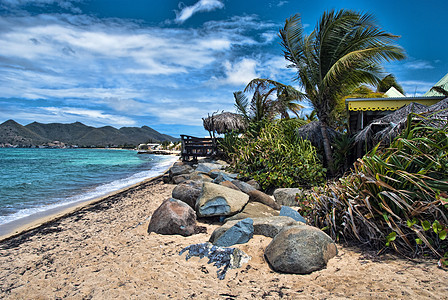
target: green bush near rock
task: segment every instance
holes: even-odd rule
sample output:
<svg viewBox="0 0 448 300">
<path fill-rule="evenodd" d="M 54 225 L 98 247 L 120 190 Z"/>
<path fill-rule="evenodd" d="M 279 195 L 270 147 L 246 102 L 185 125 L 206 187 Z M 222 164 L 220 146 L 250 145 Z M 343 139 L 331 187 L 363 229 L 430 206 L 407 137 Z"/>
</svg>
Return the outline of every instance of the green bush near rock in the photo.
<svg viewBox="0 0 448 300">
<path fill-rule="evenodd" d="M 308 187 L 312 185 L 320 184 L 324 182 L 326 169 L 324 169 L 319 159 L 315 147 L 308 141 L 300 138 L 295 135 L 294 128 L 300 125 L 296 119 L 273 122 L 265 124 L 259 133 L 255 135 L 249 134 L 234 141 L 237 144 L 231 148 L 228 144 L 226 149 L 235 149 L 233 153 L 228 154 L 233 159 L 232 168 L 244 177 L 249 177 L 255 179 L 261 186 L 265 190 L 277 187 L 291 187 L 304 186 Z"/>
</svg>

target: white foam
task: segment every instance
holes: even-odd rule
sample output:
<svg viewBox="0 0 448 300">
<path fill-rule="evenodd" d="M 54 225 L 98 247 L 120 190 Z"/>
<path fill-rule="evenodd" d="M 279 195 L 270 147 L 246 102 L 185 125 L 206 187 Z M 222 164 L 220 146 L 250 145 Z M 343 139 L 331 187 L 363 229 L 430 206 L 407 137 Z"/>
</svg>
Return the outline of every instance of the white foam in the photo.
<svg viewBox="0 0 448 300">
<path fill-rule="evenodd" d="M 32 208 L 22 209 L 13 214 L 5 216 L 0 216 L 0 225 L 1 225 L 42 212 L 59 207 L 80 202 L 88 201 L 97 198 L 104 196 L 110 193 L 133 185 L 153 177 L 163 174 L 178 158 L 174 156 L 156 156 L 162 158 L 163 160 L 155 165 L 150 170 L 137 173 L 129 177 L 103 184 L 84 193 L 70 197 L 62 201 L 55 204 L 44 205 Z"/>
</svg>

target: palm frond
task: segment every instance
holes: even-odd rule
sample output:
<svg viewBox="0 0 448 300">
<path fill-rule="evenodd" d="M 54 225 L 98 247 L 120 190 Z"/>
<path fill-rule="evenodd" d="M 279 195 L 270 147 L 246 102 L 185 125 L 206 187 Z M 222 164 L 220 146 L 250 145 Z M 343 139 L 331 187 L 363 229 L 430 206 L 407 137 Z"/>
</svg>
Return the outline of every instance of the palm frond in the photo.
<svg viewBox="0 0 448 300">
<path fill-rule="evenodd" d="M 248 107 L 249 101 L 245 94 L 241 91 L 238 91 L 233 93 L 234 94 L 235 102 L 235 106 L 238 113 L 240 113 L 247 119 L 249 118 L 247 109 Z"/>
</svg>

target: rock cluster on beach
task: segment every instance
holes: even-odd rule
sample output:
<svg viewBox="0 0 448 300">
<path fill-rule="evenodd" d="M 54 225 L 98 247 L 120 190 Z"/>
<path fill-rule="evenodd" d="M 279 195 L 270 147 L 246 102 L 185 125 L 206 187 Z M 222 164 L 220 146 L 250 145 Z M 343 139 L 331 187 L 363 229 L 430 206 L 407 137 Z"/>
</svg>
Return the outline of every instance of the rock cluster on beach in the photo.
<svg viewBox="0 0 448 300">
<path fill-rule="evenodd" d="M 258 184 L 253 180 L 246 182 L 237 179 L 237 175 L 225 171 L 226 163 L 221 161 L 204 161 L 194 164 L 179 162 L 175 163 L 164 177 L 164 182 L 177 184 L 172 193 L 172 198 L 165 201 L 153 214 L 147 231 L 162 234 L 176 234 L 187 236 L 200 232 L 195 218 L 208 218 L 214 221 L 224 223 L 212 233 L 209 242 L 218 247 L 230 247 L 234 245 L 247 243 L 255 235 L 262 235 L 273 239 L 265 250 L 265 258 L 274 271 L 286 273 L 306 274 L 326 267 L 328 260 L 337 255 L 337 249 L 332 239 L 322 231 L 317 228 L 306 225 L 306 220 L 290 205 L 295 207 L 300 189 L 279 189 L 274 192 L 274 198 L 262 192 Z M 227 248 L 230 254 L 234 248 Z"/>
</svg>

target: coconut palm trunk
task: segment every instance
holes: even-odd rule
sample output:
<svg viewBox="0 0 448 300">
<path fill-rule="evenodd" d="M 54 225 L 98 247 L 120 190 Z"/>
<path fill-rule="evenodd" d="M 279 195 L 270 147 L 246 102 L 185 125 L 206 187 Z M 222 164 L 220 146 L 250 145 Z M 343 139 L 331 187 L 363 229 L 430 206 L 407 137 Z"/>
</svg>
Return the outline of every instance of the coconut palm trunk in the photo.
<svg viewBox="0 0 448 300">
<path fill-rule="evenodd" d="M 331 174 L 334 174 L 334 170 L 333 166 L 334 166 L 333 160 L 333 156 L 331 148 L 331 142 L 329 138 L 327 133 L 327 129 L 328 125 L 324 122 L 321 122 L 321 132 L 323 141 L 323 145 L 325 154 L 325 159 L 326 157 L 328 167 Z"/>
</svg>

